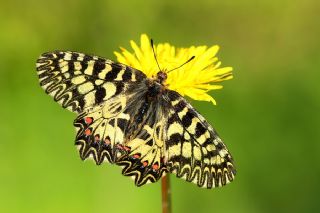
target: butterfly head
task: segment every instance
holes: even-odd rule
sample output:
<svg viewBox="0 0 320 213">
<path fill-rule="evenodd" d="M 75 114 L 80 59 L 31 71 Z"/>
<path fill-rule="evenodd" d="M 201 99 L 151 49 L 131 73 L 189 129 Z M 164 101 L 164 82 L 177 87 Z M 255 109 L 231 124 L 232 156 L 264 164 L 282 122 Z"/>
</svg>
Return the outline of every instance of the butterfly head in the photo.
<svg viewBox="0 0 320 213">
<path fill-rule="evenodd" d="M 154 44 L 152 38 L 150 41 L 152 49 L 156 63 L 159 69 L 159 73 L 158 71 L 156 78 L 156 81 L 162 85 L 164 85 L 165 82 L 167 78 L 167 74 L 170 72 L 175 70 L 178 69 L 191 61 L 196 57 L 194 56 L 193 56 L 190 58 L 185 62 L 179 66 L 174 68 L 175 69 L 168 70 L 170 71 L 163 70 L 161 69 L 157 59 L 156 52 L 154 48 Z"/>
<path fill-rule="evenodd" d="M 167 78 L 167 73 L 164 71 L 160 71 L 158 73 L 157 72 L 156 81 L 163 85 L 164 85 L 165 82 Z"/>
</svg>

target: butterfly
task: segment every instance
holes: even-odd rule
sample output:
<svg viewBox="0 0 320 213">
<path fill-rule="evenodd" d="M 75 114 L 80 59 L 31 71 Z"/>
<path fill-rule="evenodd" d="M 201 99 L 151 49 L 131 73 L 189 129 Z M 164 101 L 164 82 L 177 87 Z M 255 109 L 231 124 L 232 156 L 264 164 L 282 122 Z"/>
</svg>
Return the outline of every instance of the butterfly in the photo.
<svg viewBox="0 0 320 213">
<path fill-rule="evenodd" d="M 53 51 L 41 55 L 37 61 L 37 72 L 41 87 L 57 102 L 63 107 L 77 114 L 74 124 L 77 132 L 75 142 L 82 160 L 92 158 L 98 166 L 105 161 L 122 167 L 122 175 L 131 176 L 138 187 L 150 182 L 155 182 L 168 173 L 174 174 L 178 177 L 194 183 L 200 187 L 211 188 L 223 186 L 234 180 L 236 172 L 232 157 L 225 145 L 212 127 L 190 104 L 187 100 L 178 93 L 167 88 L 165 81 L 168 74 L 161 69 L 154 78 L 149 78 L 140 70 L 104 58 L 71 51 Z"/>
</svg>

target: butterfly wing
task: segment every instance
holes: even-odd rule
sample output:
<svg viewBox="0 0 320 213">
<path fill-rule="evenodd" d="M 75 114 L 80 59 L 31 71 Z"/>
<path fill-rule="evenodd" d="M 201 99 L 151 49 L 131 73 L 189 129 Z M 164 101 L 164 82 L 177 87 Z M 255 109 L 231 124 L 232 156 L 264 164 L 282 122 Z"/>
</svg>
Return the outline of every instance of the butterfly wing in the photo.
<svg viewBox="0 0 320 213">
<path fill-rule="evenodd" d="M 124 167 L 122 173 L 127 176 L 133 176 L 136 185 L 140 186 L 148 182 L 154 182 L 160 179 L 168 170 L 183 178 L 200 186 L 210 188 L 224 185 L 233 180 L 235 173 L 232 158 L 227 149 L 217 134 L 201 115 L 194 110 L 178 93 L 168 90 L 166 94 L 156 100 L 147 100 L 148 87 L 146 85 L 146 76 L 140 71 L 132 68 L 100 57 L 86 55 L 82 53 L 57 51 L 43 54 L 37 61 L 37 68 L 40 84 L 49 95 L 53 96 L 54 100 L 66 108 L 79 114 L 74 123 L 77 129 L 76 144 L 79 148 L 79 152 L 82 159 L 92 157 L 97 164 L 107 161 Z"/>
<path fill-rule="evenodd" d="M 93 158 L 98 165 L 105 161 L 117 164 L 124 167 L 122 173 L 127 176 L 133 176 L 135 180 L 136 185 L 140 186 L 148 182 L 155 182 L 165 173 L 166 169 L 163 162 L 163 146 L 159 146 L 160 135 L 159 126 L 161 122 L 156 118 L 160 118 L 149 105 L 146 105 L 146 76 L 140 71 L 124 65 L 96 56 L 92 56 L 81 53 L 66 51 L 57 51 L 42 54 L 37 62 L 37 68 L 40 84 L 45 91 L 54 98 L 54 100 L 66 108 L 79 114 L 74 123 L 77 130 L 76 143 L 79 149 L 81 159 Z M 158 130 L 157 135 L 154 129 Z"/>
<path fill-rule="evenodd" d="M 119 165 L 123 167 L 122 173 L 127 176 L 133 176 L 136 185 L 139 186 L 149 182 L 154 182 L 160 179 L 167 171 L 164 162 L 164 154 L 163 139 L 164 135 L 163 124 L 164 122 L 161 109 L 154 108 L 158 105 L 145 101 L 146 91 L 145 84 L 136 87 L 125 96 L 112 98 L 99 105 L 87 109 L 77 117 L 74 124 L 78 132 L 76 139 L 76 145 L 78 145 L 81 158 L 84 159 L 92 157 L 98 165 L 105 161 Z"/>
<path fill-rule="evenodd" d="M 232 181 L 236 173 L 234 166 L 232 157 L 224 144 L 216 132 L 196 110 L 182 97 L 177 93 L 173 91 L 168 91 L 166 98 L 170 106 L 170 111 L 168 117 L 168 123 L 166 129 L 166 149 L 165 153 L 167 166 L 169 172 L 176 174 L 177 177 L 186 179 L 187 181 L 195 183 L 201 187 L 213 188 L 222 186 Z"/>
<path fill-rule="evenodd" d="M 88 55 L 82 53 L 67 51 L 55 51 L 42 54 L 37 61 L 37 71 L 39 78 L 41 87 L 50 95 L 53 96 L 54 100 L 64 107 L 74 112 L 79 113 L 83 111 L 87 107 L 93 106 L 101 103 L 124 92 L 128 89 L 128 84 L 133 84 L 141 81 L 146 78 L 145 74 L 128 66 L 123 65 L 101 57 Z"/>
</svg>

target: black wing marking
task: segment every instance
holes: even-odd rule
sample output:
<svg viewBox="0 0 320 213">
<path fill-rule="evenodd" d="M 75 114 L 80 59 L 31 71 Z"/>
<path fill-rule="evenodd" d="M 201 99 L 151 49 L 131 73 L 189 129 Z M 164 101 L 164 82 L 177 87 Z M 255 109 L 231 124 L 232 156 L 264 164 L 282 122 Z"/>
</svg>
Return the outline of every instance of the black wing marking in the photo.
<svg viewBox="0 0 320 213">
<path fill-rule="evenodd" d="M 105 161 L 124 167 L 122 171 L 123 175 L 133 177 L 137 186 L 143 185 L 149 182 L 155 182 L 161 178 L 167 171 L 164 161 L 164 149 L 163 145 L 164 131 L 164 116 L 161 108 L 157 108 L 157 102 L 150 103 L 145 100 L 147 91 L 146 84 L 140 84 L 124 96 L 115 97 L 101 104 L 91 108 L 87 108 L 83 113 L 78 116 L 74 123 L 77 130 L 76 145 L 78 145 L 80 155 L 83 160 L 87 158 L 93 158 L 97 165 Z"/>
<path fill-rule="evenodd" d="M 171 108 L 166 129 L 167 135 L 165 144 L 166 148 L 165 154 L 166 156 L 166 161 L 169 172 L 175 173 L 177 177 L 186 179 L 187 181 L 195 183 L 201 187 L 213 188 L 225 185 L 234 179 L 236 172 L 233 162 L 233 158 L 224 144 L 216 132 L 206 121 L 184 98 L 174 91 L 168 91 L 167 96 L 165 98 L 171 106 Z"/>
<path fill-rule="evenodd" d="M 127 89 L 127 84 L 138 82 L 146 78 L 145 74 L 138 70 L 132 68 L 101 57 L 88 55 L 82 53 L 67 51 L 55 51 L 42 54 L 37 61 L 37 71 L 39 78 L 41 87 L 50 95 L 53 96 L 54 100 L 64 107 L 74 112 L 80 113 L 84 108 L 98 104 L 120 94 Z"/>
</svg>

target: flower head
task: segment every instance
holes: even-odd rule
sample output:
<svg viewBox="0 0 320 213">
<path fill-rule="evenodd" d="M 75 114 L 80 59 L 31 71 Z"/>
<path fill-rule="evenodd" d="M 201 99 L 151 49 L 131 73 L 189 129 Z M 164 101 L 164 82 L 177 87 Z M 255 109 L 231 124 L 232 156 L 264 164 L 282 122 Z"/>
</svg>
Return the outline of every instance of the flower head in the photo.
<svg viewBox="0 0 320 213">
<path fill-rule="evenodd" d="M 193 46 L 186 48 L 177 48 L 167 43 L 161 43 L 154 46 L 157 59 L 162 70 L 167 71 L 178 67 L 193 56 L 196 56 L 193 60 L 181 67 L 168 73 L 166 83 L 169 89 L 176 91 L 182 95 L 197 100 L 210 101 L 214 104 L 216 104 L 214 98 L 209 95 L 208 91 L 223 88 L 218 83 L 232 78 L 232 67 L 220 67 L 221 63 L 216 56 L 219 48 L 217 45 L 209 47 L 205 46 Z M 133 40 L 129 41 L 134 52 L 132 53 L 124 48 L 120 48 L 122 52 L 114 52 L 119 62 L 130 66 L 142 71 L 150 78 L 154 77 L 159 70 L 153 52 L 150 42 L 150 40 L 146 34 L 141 35 L 140 47 Z"/>
</svg>

